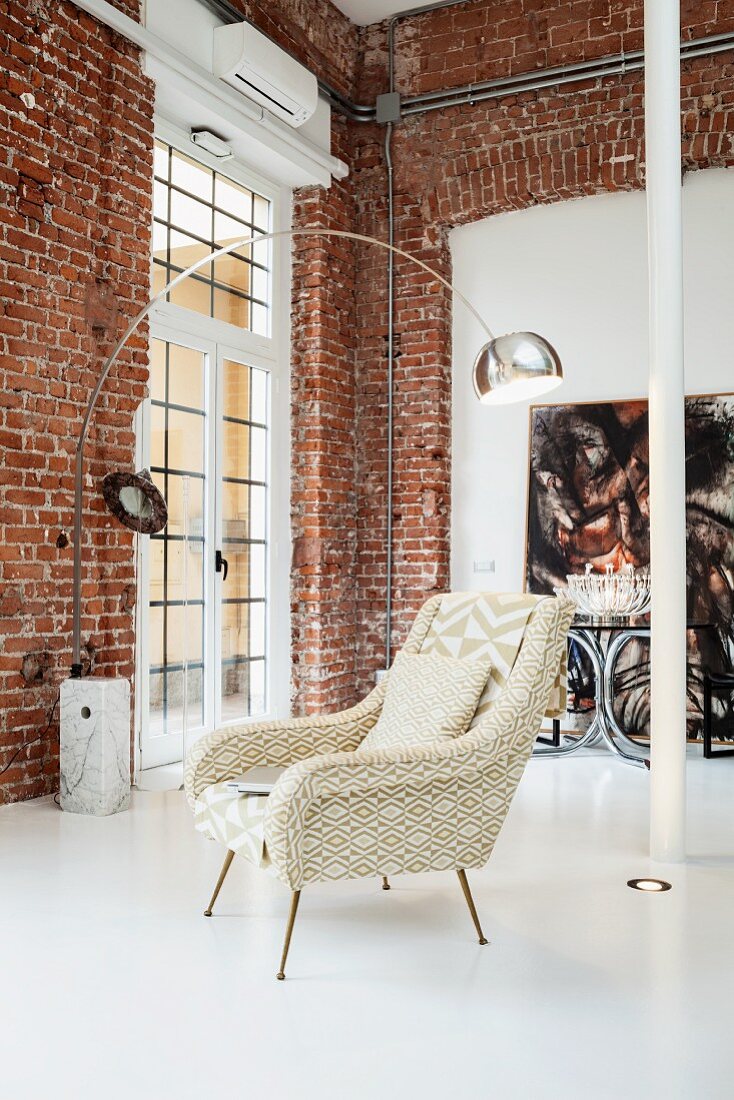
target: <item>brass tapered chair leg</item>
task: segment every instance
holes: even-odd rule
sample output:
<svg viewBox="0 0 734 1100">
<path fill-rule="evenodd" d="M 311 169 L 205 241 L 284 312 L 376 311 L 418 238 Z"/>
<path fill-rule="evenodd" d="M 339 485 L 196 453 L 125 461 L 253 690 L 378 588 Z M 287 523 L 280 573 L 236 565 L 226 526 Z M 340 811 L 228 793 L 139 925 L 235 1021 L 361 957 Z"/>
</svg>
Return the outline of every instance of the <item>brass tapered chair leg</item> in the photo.
<svg viewBox="0 0 734 1100">
<path fill-rule="evenodd" d="M 465 870 L 459 869 L 457 873 L 473 922 L 479 938 L 479 945 L 485 945 L 489 942 L 484 936 L 470 889 Z"/>
<path fill-rule="evenodd" d="M 293 891 L 289 916 L 281 959 L 280 969 L 276 975 L 277 979 L 281 981 L 285 979 L 285 966 L 289 949 L 291 937 L 298 907 L 301 890 Z"/>
<path fill-rule="evenodd" d="M 390 885 L 387 876 L 382 876 L 382 890 L 390 890 Z"/>
<path fill-rule="evenodd" d="M 208 907 L 204 912 L 204 916 L 211 917 L 214 905 L 235 854 L 233 850 L 228 850 L 217 882 Z"/>
</svg>

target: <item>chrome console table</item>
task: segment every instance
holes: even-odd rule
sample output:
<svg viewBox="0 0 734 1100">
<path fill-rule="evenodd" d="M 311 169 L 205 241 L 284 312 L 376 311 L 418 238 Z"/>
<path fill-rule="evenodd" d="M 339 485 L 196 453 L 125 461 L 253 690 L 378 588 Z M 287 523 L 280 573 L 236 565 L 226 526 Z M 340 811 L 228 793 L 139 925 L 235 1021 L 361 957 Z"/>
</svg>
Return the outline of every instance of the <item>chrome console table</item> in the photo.
<svg viewBox="0 0 734 1100">
<path fill-rule="evenodd" d="M 595 687 L 595 713 L 589 728 L 582 734 L 564 745 L 559 727 L 555 726 L 556 735 L 552 744 L 544 740 L 534 748 L 534 755 L 557 756 L 567 755 L 602 740 L 611 751 L 626 763 L 639 767 L 649 767 L 649 757 L 640 753 L 644 748 L 631 739 L 619 726 L 614 715 L 614 675 L 621 652 L 634 637 L 650 637 L 650 625 L 634 626 L 617 622 L 574 623 L 569 632 L 569 639 L 577 643 L 589 657 L 594 671 Z M 602 639 L 603 633 L 609 637 L 606 646 Z"/>
<path fill-rule="evenodd" d="M 564 744 L 560 725 L 555 722 L 553 742 L 539 737 L 533 752 L 537 756 L 560 756 L 567 755 L 601 740 L 621 760 L 633 766 L 649 768 L 649 747 L 636 742 L 619 726 L 614 713 L 614 684 L 617 664 L 624 648 L 635 638 L 650 639 L 650 623 L 627 623 L 618 621 L 576 622 L 569 631 L 569 639 L 574 641 L 587 653 L 593 666 L 595 681 L 595 714 L 587 731 L 571 740 Z M 702 622 L 688 622 L 687 630 L 713 629 L 713 624 Z M 602 639 L 603 634 L 607 636 L 606 644 Z"/>
</svg>

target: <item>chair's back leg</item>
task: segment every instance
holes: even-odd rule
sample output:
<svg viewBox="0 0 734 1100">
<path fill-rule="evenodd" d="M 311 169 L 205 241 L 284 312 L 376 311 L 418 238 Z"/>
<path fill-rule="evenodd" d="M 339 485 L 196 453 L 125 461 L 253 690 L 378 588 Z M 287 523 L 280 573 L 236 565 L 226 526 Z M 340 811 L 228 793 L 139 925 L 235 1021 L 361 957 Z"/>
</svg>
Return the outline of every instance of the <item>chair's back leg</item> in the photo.
<svg viewBox="0 0 734 1100">
<path fill-rule="evenodd" d="M 488 942 L 483 933 L 477 912 L 470 889 L 465 870 L 459 869 L 457 873 L 476 930 L 479 938 L 478 941 L 480 945 L 486 945 Z"/>
<path fill-rule="evenodd" d="M 203 914 L 208 917 L 212 917 L 212 910 L 220 890 L 228 871 L 235 854 L 233 850 L 228 850 L 216 885 L 208 907 Z"/>
<path fill-rule="evenodd" d="M 289 916 L 281 960 L 280 969 L 276 976 L 281 981 L 285 979 L 285 966 L 289 949 L 292 932 L 298 907 L 301 890 L 293 891 Z"/>
<path fill-rule="evenodd" d="M 390 889 L 390 885 L 387 876 L 382 876 L 382 889 L 384 890 L 388 890 Z"/>
</svg>

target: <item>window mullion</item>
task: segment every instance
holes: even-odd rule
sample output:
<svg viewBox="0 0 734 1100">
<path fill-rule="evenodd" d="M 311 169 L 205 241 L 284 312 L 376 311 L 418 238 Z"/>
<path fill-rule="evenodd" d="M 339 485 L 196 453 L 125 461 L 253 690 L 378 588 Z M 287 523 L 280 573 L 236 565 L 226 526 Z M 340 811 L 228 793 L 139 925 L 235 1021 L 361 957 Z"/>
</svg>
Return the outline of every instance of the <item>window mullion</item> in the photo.
<svg viewBox="0 0 734 1100">
<path fill-rule="evenodd" d="M 207 636 L 210 642 L 211 665 L 208 678 L 210 704 L 214 727 L 221 725 L 222 719 L 221 691 L 222 675 L 221 655 L 222 611 L 222 575 L 215 572 L 215 549 L 222 546 L 223 531 L 222 508 L 222 464 L 223 460 L 221 420 L 223 400 L 222 389 L 222 355 L 218 345 L 211 360 L 211 376 L 210 394 L 211 408 L 209 440 L 210 445 L 212 481 L 209 495 L 211 511 L 212 537 L 208 557 L 208 572 L 211 582 L 211 594 L 208 611 L 209 619 Z"/>
</svg>

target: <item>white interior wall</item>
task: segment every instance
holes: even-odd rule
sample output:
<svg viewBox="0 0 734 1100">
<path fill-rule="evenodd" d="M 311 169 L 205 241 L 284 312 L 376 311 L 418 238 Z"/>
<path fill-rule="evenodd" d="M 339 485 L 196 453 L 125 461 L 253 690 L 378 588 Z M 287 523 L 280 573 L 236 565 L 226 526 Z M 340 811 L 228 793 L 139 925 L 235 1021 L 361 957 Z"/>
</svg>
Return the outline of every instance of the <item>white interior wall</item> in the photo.
<svg viewBox="0 0 734 1100">
<path fill-rule="evenodd" d="M 452 231 L 450 238 L 455 284 L 475 304 L 497 334 L 525 328 L 542 333 L 557 348 L 564 366 L 565 381 L 548 399 L 558 403 L 638 397 L 647 395 L 647 275 L 645 194 L 620 192 L 530 208 L 496 216 Z M 484 338 L 479 327 L 458 302 L 454 309 L 452 529 L 452 588 L 517 592 L 523 585 L 528 454 L 528 403 L 492 408 L 480 405 L 474 395 L 471 376 L 472 361 Z M 730 336 L 734 296 L 734 170 L 718 169 L 687 174 L 683 193 L 684 231 L 686 393 L 734 392 L 734 367 Z M 476 572 L 474 563 L 495 562 L 495 572 Z"/>
</svg>

